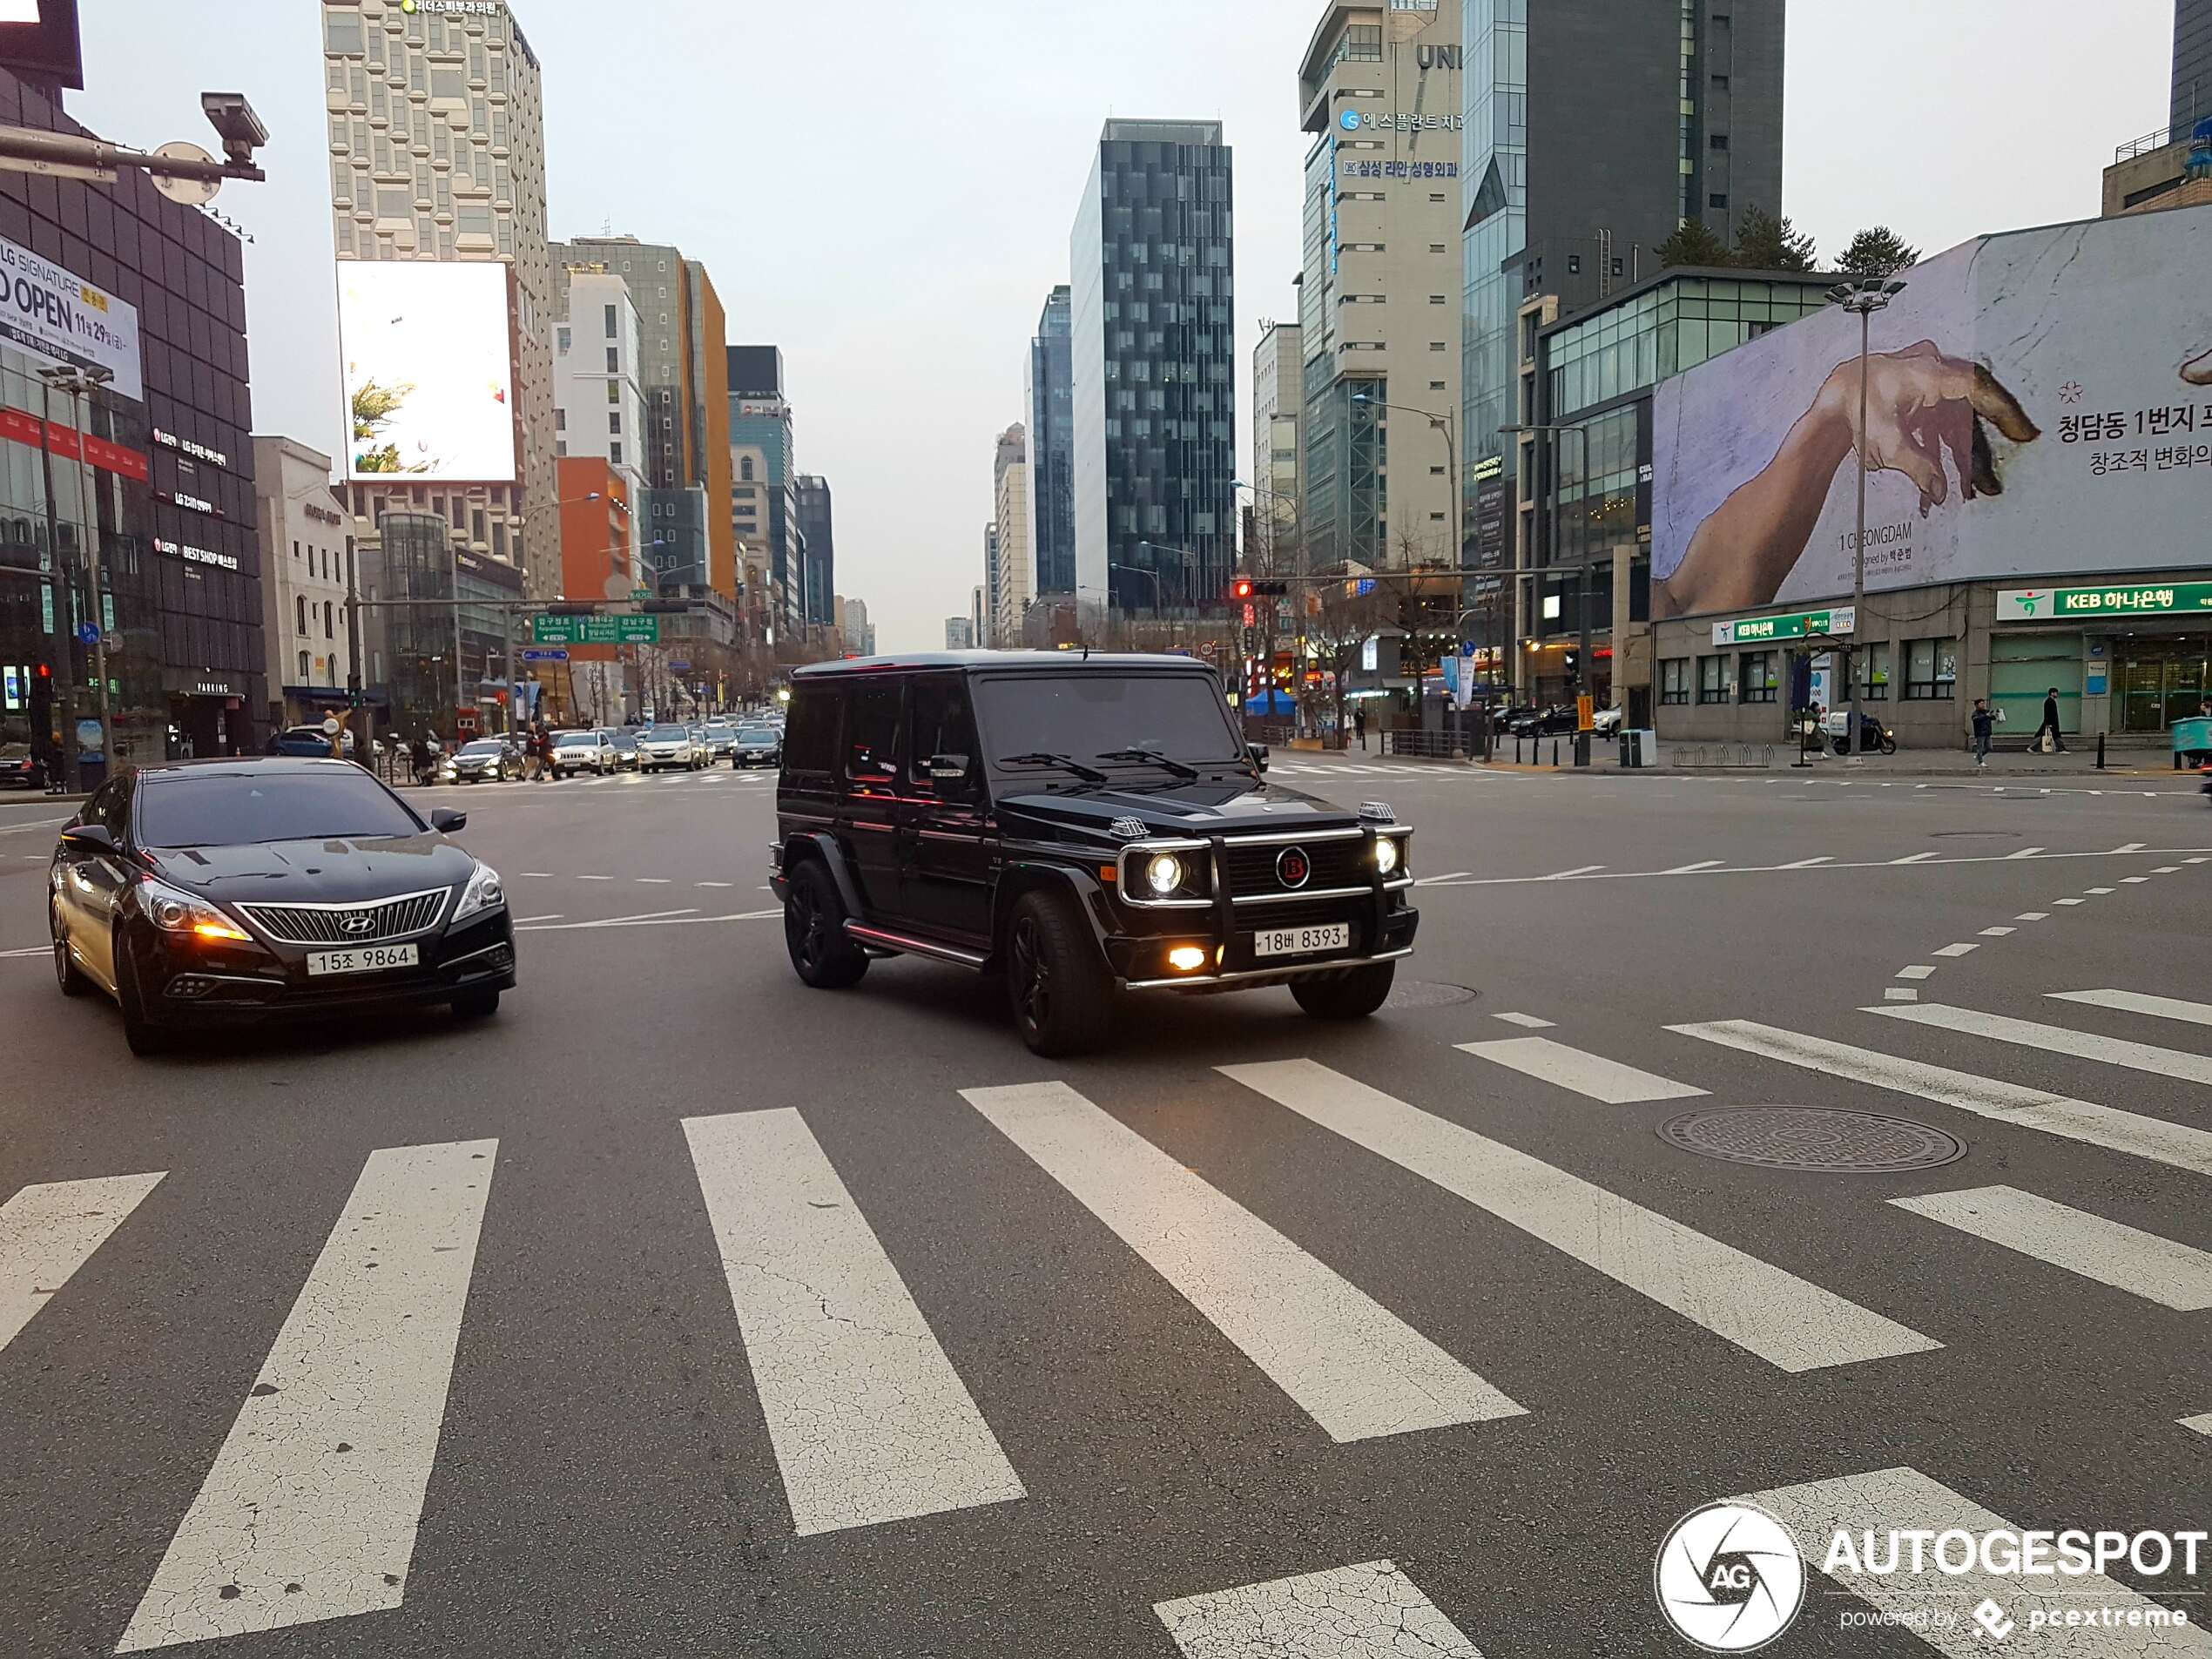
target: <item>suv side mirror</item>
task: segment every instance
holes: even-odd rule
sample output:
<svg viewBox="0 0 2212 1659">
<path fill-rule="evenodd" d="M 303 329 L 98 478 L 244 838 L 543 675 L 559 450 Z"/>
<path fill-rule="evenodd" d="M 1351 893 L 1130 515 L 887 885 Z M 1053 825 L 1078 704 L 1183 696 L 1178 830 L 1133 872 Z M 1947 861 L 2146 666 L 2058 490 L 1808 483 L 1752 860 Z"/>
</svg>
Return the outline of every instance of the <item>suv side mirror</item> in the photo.
<svg viewBox="0 0 2212 1659">
<path fill-rule="evenodd" d="M 1259 772 L 1265 773 L 1269 768 L 1270 754 L 1268 745 L 1255 743 L 1247 745 L 1248 754 Z"/>
<path fill-rule="evenodd" d="M 468 813 L 450 808 L 441 807 L 434 809 L 430 816 L 430 824 L 433 830 L 441 833 L 455 833 L 465 828 L 469 820 Z"/>
<path fill-rule="evenodd" d="M 59 838 L 63 848 L 71 854 L 77 856 L 112 855 L 118 849 L 111 832 L 104 826 L 88 824 L 65 828 Z"/>
<path fill-rule="evenodd" d="M 961 782 L 968 776 L 971 758 L 963 754 L 939 754 L 932 757 L 928 764 L 928 775 L 933 782 Z"/>
</svg>

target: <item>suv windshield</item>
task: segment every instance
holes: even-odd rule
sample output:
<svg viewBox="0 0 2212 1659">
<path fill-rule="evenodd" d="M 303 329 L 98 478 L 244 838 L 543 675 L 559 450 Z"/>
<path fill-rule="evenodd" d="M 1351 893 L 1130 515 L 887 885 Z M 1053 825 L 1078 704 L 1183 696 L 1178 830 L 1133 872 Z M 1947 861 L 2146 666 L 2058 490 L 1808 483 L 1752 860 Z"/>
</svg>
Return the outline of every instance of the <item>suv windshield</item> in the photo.
<svg viewBox="0 0 2212 1659">
<path fill-rule="evenodd" d="M 985 752 L 1001 767 L 1014 755 L 1058 752 L 1087 763 L 1111 752 L 1148 748 L 1183 762 L 1227 765 L 1241 760 L 1243 752 L 1211 676 L 1186 672 L 1137 672 L 1123 675 L 1087 673 L 979 677 L 973 688 Z"/>
<path fill-rule="evenodd" d="M 579 731 L 569 731 L 556 733 L 553 741 L 557 745 L 597 745 L 597 734 L 591 732 Z"/>
<path fill-rule="evenodd" d="M 135 838 L 144 846 L 173 848 L 318 839 L 366 839 L 414 836 L 424 827 L 390 792 L 359 769 L 334 767 L 309 773 L 216 773 L 148 777 L 141 784 L 135 814 Z"/>
<path fill-rule="evenodd" d="M 677 725 L 656 725 L 643 734 L 643 740 L 656 743 L 672 743 L 688 740 L 690 733 L 686 728 Z"/>
</svg>

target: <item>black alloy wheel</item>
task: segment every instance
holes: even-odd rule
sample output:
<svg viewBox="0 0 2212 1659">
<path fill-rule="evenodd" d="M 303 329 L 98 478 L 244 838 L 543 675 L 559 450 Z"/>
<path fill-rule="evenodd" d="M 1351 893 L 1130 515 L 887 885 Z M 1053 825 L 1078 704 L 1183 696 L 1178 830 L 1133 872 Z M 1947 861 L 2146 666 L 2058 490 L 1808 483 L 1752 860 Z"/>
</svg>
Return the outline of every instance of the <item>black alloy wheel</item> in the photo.
<svg viewBox="0 0 2212 1659">
<path fill-rule="evenodd" d="M 1115 989 L 1109 972 L 1082 920 L 1068 900 L 1047 892 L 1031 892 L 1017 901 L 1004 953 L 1005 981 L 1011 1010 L 1024 1042 L 1035 1053 L 1049 1057 L 1080 1054 L 1099 1047 L 1110 1034 L 1115 1010 Z"/>
<path fill-rule="evenodd" d="M 1369 963 L 1338 972 L 1309 975 L 1291 980 L 1290 988 L 1299 1007 L 1311 1016 L 1331 1020 L 1352 1020 L 1369 1016 L 1380 1008 L 1389 995 L 1394 978 L 1396 962 Z"/>
<path fill-rule="evenodd" d="M 867 971 L 869 956 L 844 933 L 846 912 L 827 867 L 811 857 L 793 868 L 787 881 L 784 921 L 787 949 L 795 971 L 804 983 L 814 988 L 840 989 L 856 985 Z"/>
</svg>

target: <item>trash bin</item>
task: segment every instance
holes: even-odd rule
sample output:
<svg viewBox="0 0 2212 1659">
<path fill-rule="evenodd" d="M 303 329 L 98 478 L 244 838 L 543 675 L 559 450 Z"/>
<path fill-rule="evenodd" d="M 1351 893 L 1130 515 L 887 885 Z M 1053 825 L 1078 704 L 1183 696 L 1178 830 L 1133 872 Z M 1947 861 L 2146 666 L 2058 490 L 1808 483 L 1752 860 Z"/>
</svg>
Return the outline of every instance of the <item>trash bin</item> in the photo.
<svg viewBox="0 0 2212 1659">
<path fill-rule="evenodd" d="M 1654 729 L 1624 729 L 1619 737 L 1619 765 L 1625 769 L 1637 769 L 1655 766 L 1657 763 L 1656 736 Z"/>
</svg>

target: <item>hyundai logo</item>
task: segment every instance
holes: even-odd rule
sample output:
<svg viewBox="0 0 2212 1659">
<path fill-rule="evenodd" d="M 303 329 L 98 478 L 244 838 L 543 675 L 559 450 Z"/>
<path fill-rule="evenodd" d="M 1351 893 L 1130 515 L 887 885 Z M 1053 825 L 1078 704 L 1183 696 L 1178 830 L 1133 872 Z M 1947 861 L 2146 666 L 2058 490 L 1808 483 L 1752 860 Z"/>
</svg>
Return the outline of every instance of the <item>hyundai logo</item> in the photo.
<svg viewBox="0 0 2212 1659">
<path fill-rule="evenodd" d="M 359 937 L 373 933 L 375 928 L 375 919 L 372 914 L 362 914 L 345 916 L 340 920 L 338 926 L 341 932 L 347 936 Z"/>
<path fill-rule="evenodd" d="M 1311 877 L 1310 858 L 1304 849 L 1293 846 L 1286 848 L 1279 854 L 1275 865 L 1278 880 L 1285 887 L 1292 889 L 1302 888 Z"/>
</svg>

